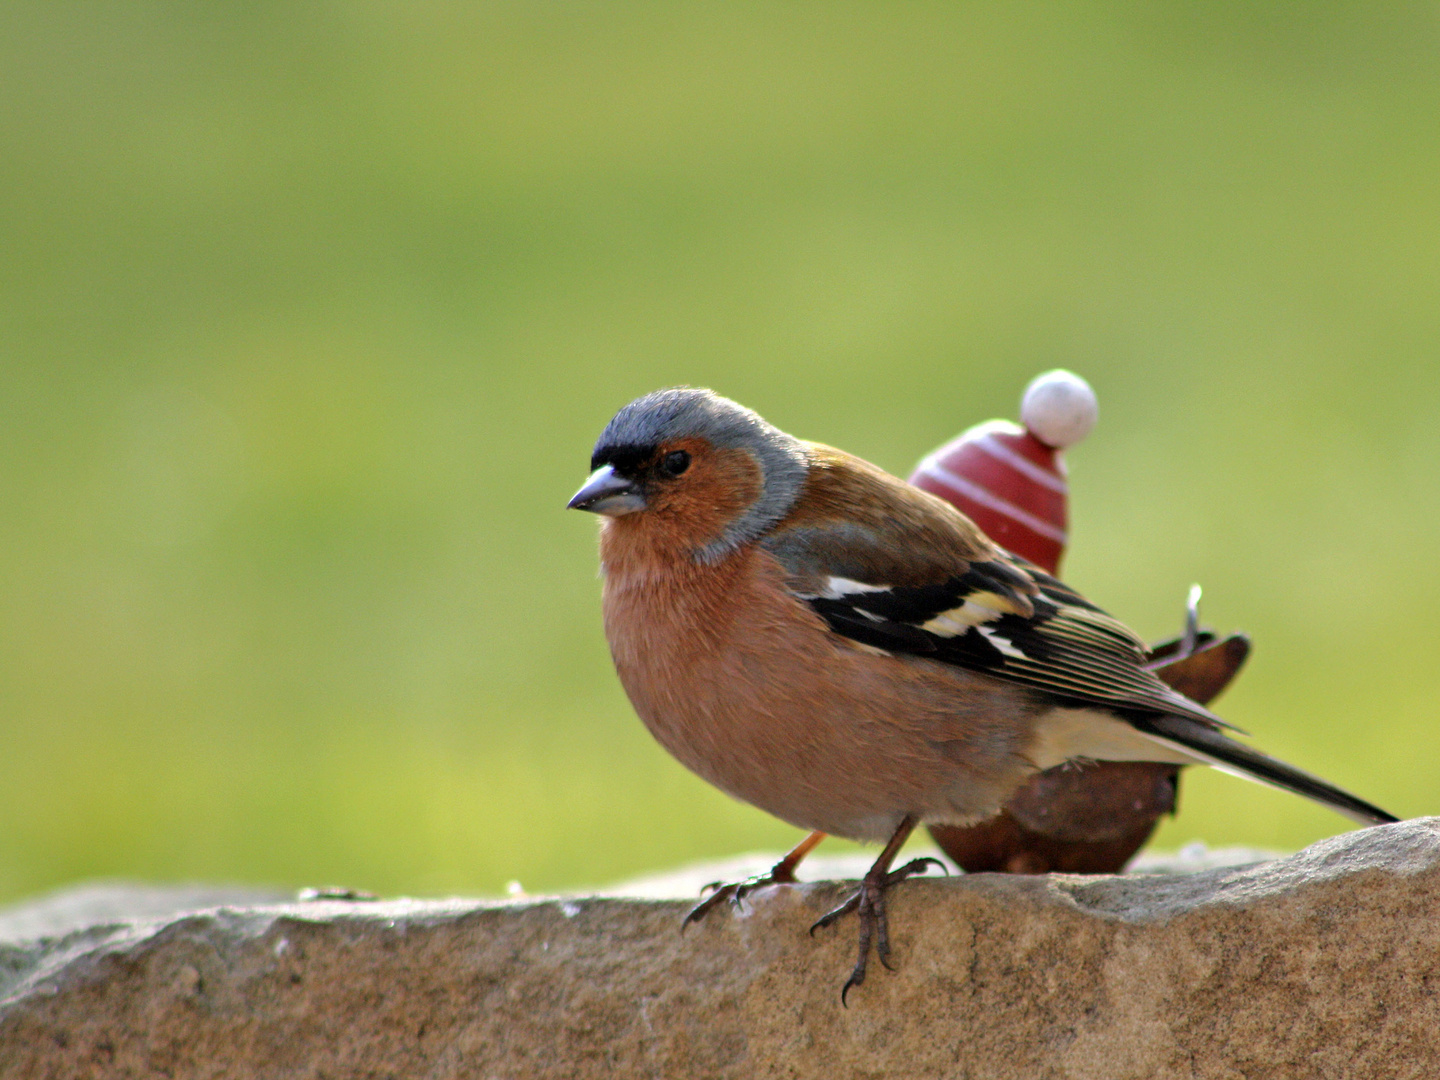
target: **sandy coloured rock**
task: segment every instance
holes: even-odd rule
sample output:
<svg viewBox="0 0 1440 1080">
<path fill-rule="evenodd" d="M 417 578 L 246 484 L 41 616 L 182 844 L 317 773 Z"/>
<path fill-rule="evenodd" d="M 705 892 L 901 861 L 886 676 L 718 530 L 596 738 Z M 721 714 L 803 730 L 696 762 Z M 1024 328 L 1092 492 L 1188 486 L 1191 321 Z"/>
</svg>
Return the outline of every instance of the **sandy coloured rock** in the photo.
<svg viewBox="0 0 1440 1080">
<path fill-rule="evenodd" d="M 136 918 L 58 898 L 0 916 L 0 1076 L 11 1077 L 815 1077 L 1124 1078 L 1155 1077 L 1431 1077 L 1440 1074 L 1440 819 L 1428 818 L 1348 833 L 1276 861 L 1183 874 L 1092 878 L 980 876 L 906 882 L 891 900 L 897 972 L 878 968 L 842 1009 L 837 990 L 854 957 L 853 923 L 810 939 L 805 928 L 843 894 L 834 882 L 764 890 L 739 915 L 714 917 L 680 936 L 681 901 L 603 897 L 508 902 L 432 901 L 269 903 L 214 895 L 202 902 L 240 904 L 184 913 L 153 896 Z"/>
</svg>

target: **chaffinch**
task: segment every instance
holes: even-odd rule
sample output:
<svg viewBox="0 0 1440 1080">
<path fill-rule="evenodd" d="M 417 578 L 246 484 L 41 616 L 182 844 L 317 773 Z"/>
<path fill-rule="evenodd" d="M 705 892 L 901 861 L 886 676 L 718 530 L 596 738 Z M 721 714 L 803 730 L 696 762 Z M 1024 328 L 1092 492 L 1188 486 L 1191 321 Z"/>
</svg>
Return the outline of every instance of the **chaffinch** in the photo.
<svg viewBox="0 0 1440 1080">
<path fill-rule="evenodd" d="M 812 833 L 761 881 L 792 881 L 794 866 L 825 833 L 886 844 L 852 898 L 817 922 L 811 931 L 855 910 L 859 924 L 859 955 L 841 995 L 863 982 L 871 944 L 889 966 L 885 890 L 935 861 L 920 859 L 892 871 L 898 852 L 918 822 L 965 824 L 990 816 L 1032 774 L 1067 761 L 1132 761 L 1213 765 L 1305 795 L 1365 824 L 1396 821 L 1395 817 L 1323 780 L 1231 739 L 1222 719 L 1161 681 L 1143 665 L 1144 646 L 1129 629 L 1059 581 L 999 547 L 953 506 L 847 453 L 789 436 L 738 404 L 701 388 L 654 391 L 624 407 L 606 426 L 593 451 L 592 474 L 568 505 L 599 514 L 604 626 L 619 678 L 646 728 L 681 763 L 721 789 Z M 698 919 L 724 894 L 737 899 L 752 882 L 722 890 L 690 914 Z"/>
</svg>

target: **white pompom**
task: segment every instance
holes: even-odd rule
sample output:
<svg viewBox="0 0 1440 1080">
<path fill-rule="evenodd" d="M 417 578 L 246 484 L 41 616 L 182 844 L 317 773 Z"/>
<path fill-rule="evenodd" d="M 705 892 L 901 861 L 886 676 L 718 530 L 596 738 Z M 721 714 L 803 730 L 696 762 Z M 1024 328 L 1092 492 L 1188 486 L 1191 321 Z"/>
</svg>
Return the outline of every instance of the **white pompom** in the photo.
<svg viewBox="0 0 1440 1080">
<path fill-rule="evenodd" d="M 1038 375 L 1027 387 L 1022 398 L 1020 413 L 1022 423 L 1037 439 L 1049 446 L 1059 449 L 1078 443 L 1091 431 L 1098 417 L 1098 404 L 1094 391 L 1084 379 L 1066 370 L 1058 369 Z"/>
</svg>

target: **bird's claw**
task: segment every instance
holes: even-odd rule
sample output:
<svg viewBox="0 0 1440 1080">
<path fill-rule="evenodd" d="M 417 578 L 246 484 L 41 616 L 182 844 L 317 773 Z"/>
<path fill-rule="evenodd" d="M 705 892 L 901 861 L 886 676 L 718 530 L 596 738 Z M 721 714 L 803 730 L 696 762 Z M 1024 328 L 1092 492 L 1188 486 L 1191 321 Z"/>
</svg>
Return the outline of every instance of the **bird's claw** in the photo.
<svg viewBox="0 0 1440 1080">
<path fill-rule="evenodd" d="M 894 971 L 889 959 L 891 953 L 885 899 L 888 889 L 909 877 L 924 873 L 933 865 L 948 873 L 948 868 L 938 858 L 920 857 L 899 868 L 873 877 L 867 874 L 854 894 L 847 901 L 818 919 L 809 930 L 812 935 L 819 929 L 830 926 L 850 912 L 856 912 L 859 924 L 859 944 L 857 961 L 841 990 L 842 1006 L 848 1007 L 847 997 L 850 990 L 862 984 L 865 979 L 872 940 L 878 957 L 884 968 Z"/>
<path fill-rule="evenodd" d="M 682 934 L 688 926 L 701 920 L 713 909 L 728 900 L 735 909 L 741 908 L 746 894 L 767 885 L 795 883 L 793 874 L 780 872 L 778 867 L 769 872 L 751 877 L 740 882 L 726 883 L 714 882 L 705 886 L 701 893 L 709 893 L 687 913 L 681 925 Z"/>
<path fill-rule="evenodd" d="M 707 886 L 701 891 L 709 894 L 691 909 L 686 915 L 681 925 L 682 934 L 692 923 L 698 922 L 715 907 L 727 899 L 733 898 L 734 894 L 738 889 L 738 882 L 727 885 L 719 883 L 713 883 Z"/>
<path fill-rule="evenodd" d="M 932 866 L 938 869 L 948 876 L 950 872 L 948 867 L 941 859 L 929 856 L 916 858 L 890 874 L 892 882 L 902 880 L 906 877 L 925 872 L 928 868 Z"/>
<path fill-rule="evenodd" d="M 831 926 L 842 917 L 857 909 L 860 903 L 863 890 L 863 886 L 844 903 L 824 915 L 811 926 L 809 932 L 813 936 L 817 930 Z"/>
</svg>

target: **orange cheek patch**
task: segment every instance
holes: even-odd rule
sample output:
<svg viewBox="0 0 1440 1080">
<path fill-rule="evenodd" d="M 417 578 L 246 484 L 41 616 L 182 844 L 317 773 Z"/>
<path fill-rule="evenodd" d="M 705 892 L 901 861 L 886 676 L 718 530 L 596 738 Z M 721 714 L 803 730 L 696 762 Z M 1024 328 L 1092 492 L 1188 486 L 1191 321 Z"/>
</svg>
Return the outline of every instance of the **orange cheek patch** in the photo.
<svg viewBox="0 0 1440 1080">
<path fill-rule="evenodd" d="M 672 482 L 657 486 L 651 505 L 657 525 L 664 528 L 679 543 L 692 547 L 713 540 L 761 495 L 763 474 L 751 453 L 738 449 L 715 450 L 707 443 L 695 439 L 676 443 L 674 449 L 684 449 L 691 453 L 692 465 L 686 473 Z"/>
</svg>

